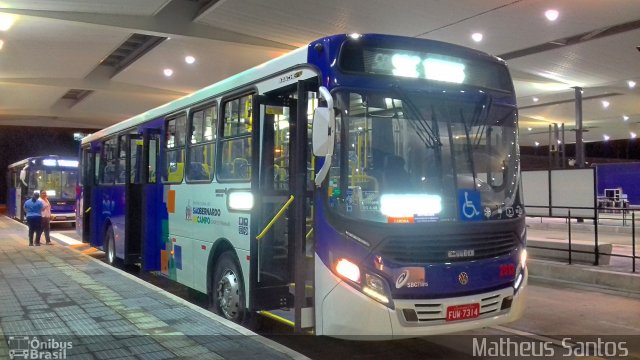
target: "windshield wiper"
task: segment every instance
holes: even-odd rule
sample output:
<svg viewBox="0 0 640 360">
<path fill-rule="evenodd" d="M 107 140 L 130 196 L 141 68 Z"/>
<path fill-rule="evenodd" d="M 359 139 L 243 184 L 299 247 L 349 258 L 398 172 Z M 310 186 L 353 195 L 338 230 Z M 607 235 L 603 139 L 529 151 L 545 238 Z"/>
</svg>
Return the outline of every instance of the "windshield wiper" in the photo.
<svg viewBox="0 0 640 360">
<path fill-rule="evenodd" d="M 434 148 L 442 146 L 439 137 L 435 136 L 435 133 L 427 121 L 422 115 L 419 110 L 410 98 L 401 88 L 396 86 L 395 89 L 403 103 L 406 103 L 409 113 L 415 118 L 417 125 L 410 121 L 409 122 L 428 148 Z"/>
</svg>

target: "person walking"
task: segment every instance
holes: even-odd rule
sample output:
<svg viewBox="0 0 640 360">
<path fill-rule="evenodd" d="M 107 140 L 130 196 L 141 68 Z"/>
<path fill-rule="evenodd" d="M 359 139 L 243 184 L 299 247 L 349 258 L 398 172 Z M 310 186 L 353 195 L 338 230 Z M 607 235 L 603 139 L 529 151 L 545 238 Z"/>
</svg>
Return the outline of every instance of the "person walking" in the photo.
<svg viewBox="0 0 640 360">
<path fill-rule="evenodd" d="M 41 215 L 44 204 L 42 200 L 39 199 L 39 195 L 38 191 L 34 191 L 33 196 L 24 203 L 24 208 L 26 215 L 27 222 L 29 230 L 29 246 L 34 246 L 34 234 L 36 238 L 35 246 L 40 246 L 40 240 L 42 232 L 42 215 Z"/>
<path fill-rule="evenodd" d="M 42 218 L 42 230 L 44 234 L 46 242 L 46 245 L 52 245 L 50 238 L 50 231 L 51 211 L 51 207 L 46 190 L 40 190 L 40 198 L 43 202 L 43 206 L 41 214 Z"/>
</svg>

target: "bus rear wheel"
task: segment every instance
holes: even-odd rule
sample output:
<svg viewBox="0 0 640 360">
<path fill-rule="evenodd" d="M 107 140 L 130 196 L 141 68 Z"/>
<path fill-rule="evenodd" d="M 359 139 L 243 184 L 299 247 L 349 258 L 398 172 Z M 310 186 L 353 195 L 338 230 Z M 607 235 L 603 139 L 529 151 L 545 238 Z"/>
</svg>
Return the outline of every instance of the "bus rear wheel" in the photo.
<svg viewBox="0 0 640 360">
<path fill-rule="evenodd" d="M 212 285 L 212 298 L 213 310 L 221 316 L 236 323 L 240 323 L 244 320 L 246 307 L 245 304 L 245 297 L 243 279 L 236 259 L 232 252 L 225 252 L 220 256 L 216 262 Z"/>
</svg>

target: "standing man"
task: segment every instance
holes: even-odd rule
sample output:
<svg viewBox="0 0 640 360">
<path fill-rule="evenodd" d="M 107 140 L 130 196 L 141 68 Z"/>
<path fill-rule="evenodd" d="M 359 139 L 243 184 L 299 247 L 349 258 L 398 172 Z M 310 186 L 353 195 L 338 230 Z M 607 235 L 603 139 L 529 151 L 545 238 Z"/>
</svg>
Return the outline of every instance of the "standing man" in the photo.
<svg viewBox="0 0 640 360">
<path fill-rule="evenodd" d="M 36 238 L 36 246 L 40 246 L 40 240 L 42 232 L 42 218 L 41 213 L 44 206 L 44 203 L 39 199 L 39 195 L 38 191 L 34 191 L 33 196 L 24 203 L 24 209 L 26 214 L 27 222 L 29 230 L 29 246 L 33 246 L 33 238 L 35 232 Z"/>
<path fill-rule="evenodd" d="M 40 199 L 43 203 L 43 208 L 41 213 L 42 219 L 42 231 L 44 232 L 46 243 L 46 245 L 52 245 L 50 238 L 50 229 L 51 211 L 51 207 L 46 190 L 40 190 Z"/>
</svg>

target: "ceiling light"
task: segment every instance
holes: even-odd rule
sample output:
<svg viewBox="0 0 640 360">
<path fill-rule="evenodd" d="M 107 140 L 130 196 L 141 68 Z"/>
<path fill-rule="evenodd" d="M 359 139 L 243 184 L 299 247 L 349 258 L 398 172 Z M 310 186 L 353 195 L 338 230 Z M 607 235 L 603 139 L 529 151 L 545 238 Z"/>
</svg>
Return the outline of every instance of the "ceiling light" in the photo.
<svg viewBox="0 0 640 360">
<path fill-rule="evenodd" d="M 631 139 L 635 139 L 637 136 L 638 135 L 634 132 L 630 132 L 630 135 Z"/>
<path fill-rule="evenodd" d="M 627 81 L 628 87 L 631 89 L 635 87 L 636 86 L 636 82 L 632 80 L 628 80 L 630 81 Z"/>
<path fill-rule="evenodd" d="M 0 31 L 6 31 L 10 29 L 14 23 L 17 17 L 15 15 L 7 14 L 0 14 Z"/>
<path fill-rule="evenodd" d="M 530 126 L 528 129 L 528 131 L 532 131 L 533 130 Z"/>
<path fill-rule="evenodd" d="M 603 135 L 604 141 L 608 141 L 610 138 L 610 136 L 606 134 Z"/>
<path fill-rule="evenodd" d="M 539 100 L 539 98 L 535 97 L 532 98 L 533 102 L 538 102 Z"/>
<path fill-rule="evenodd" d="M 536 141 L 534 142 L 535 146 L 539 146 L 540 144 L 540 143 Z"/>
<path fill-rule="evenodd" d="M 609 107 L 610 103 L 609 101 L 603 100 L 602 103 L 603 108 L 605 108 L 605 109 Z"/>
<path fill-rule="evenodd" d="M 559 17 L 559 13 L 557 10 L 551 9 L 544 12 L 545 16 L 549 21 L 555 21 Z"/>
<path fill-rule="evenodd" d="M 629 120 L 629 116 L 625 115 L 623 115 L 623 121 L 628 121 Z"/>
<path fill-rule="evenodd" d="M 185 62 L 188 64 L 193 64 L 195 62 L 195 58 L 194 57 L 189 55 L 185 57 Z"/>
<path fill-rule="evenodd" d="M 473 33 L 471 37 L 475 42 L 479 42 L 483 40 L 483 34 L 481 33 Z"/>
<path fill-rule="evenodd" d="M 169 77 L 173 75 L 173 70 L 169 68 L 165 68 L 163 72 L 166 77 Z"/>
</svg>

